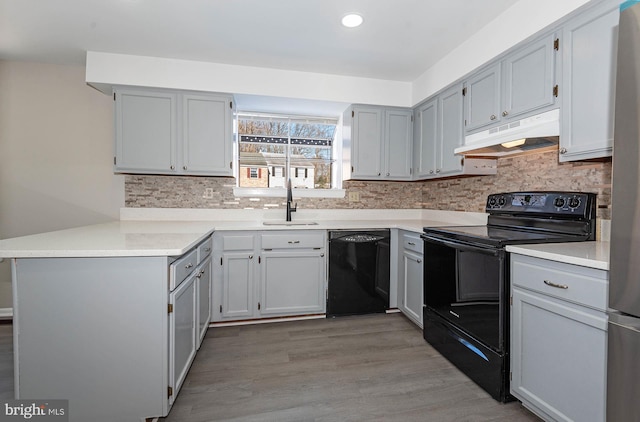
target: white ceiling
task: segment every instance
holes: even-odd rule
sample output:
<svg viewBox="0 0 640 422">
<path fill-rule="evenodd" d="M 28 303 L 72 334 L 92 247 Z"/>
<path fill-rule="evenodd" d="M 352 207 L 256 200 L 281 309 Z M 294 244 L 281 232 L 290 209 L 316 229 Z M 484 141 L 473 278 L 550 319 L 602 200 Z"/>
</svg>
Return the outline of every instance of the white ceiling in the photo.
<svg viewBox="0 0 640 422">
<path fill-rule="evenodd" d="M 86 50 L 315 72 L 402 81 L 413 81 L 430 67 L 518 0 L 0 0 L 0 59 L 36 61 L 66 64 L 84 64 Z M 340 26 L 340 19 L 349 12 L 358 12 L 364 16 L 364 24 L 360 28 L 348 29 Z"/>
</svg>

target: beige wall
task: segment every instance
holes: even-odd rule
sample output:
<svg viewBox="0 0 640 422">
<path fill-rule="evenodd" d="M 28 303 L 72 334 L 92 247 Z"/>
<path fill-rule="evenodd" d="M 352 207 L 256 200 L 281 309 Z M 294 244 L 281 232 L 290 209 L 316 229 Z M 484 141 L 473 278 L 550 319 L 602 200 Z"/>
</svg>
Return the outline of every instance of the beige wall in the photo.
<svg viewBox="0 0 640 422">
<path fill-rule="evenodd" d="M 21 62 L 0 61 L 0 238 L 7 238 L 113 220 L 119 218 L 119 209 L 124 203 L 124 177 L 112 174 L 113 151 L 113 122 L 112 99 L 86 85 L 84 67 Z M 9 261 L 5 260 L 0 266 L 0 308 L 11 306 Z"/>
</svg>

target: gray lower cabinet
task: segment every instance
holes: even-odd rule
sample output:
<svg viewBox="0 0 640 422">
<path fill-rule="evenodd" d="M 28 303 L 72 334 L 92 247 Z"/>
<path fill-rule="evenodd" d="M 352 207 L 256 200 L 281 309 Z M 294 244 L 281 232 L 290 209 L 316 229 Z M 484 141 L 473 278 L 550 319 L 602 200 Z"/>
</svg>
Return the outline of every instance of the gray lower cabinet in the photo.
<svg viewBox="0 0 640 422">
<path fill-rule="evenodd" d="M 565 24 L 562 31 L 562 48 L 563 64 L 561 89 L 563 100 L 561 112 L 560 162 L 612 156 L 615 88 L 617 53 L 617 30 L 619 18 L 619 0 L 607 0 L 574 18 Z"/>
<path fill-rule="evenodd" d="M 207 257 L 200 263 L 195 249 L 181 257 L 32 258 L 12 260 L 14 279 L 14 332 L 15 394 L 18 399 L 44 398 L 69 400 L 69 421 L 130 421 L 167 415 L 178 393 L 199 346 L 199 308 L 210 298 L 202 288 L 207 272 Z"/>
<path fill-rule="evenodd" d="M 375 106 L 355 105 L 345 111 L 343 137 L 344 147 L 349 150 L 348 153 L 351 158 L 351 177 L 355 179 L 380 180 L 410 180 L 412 176 L 412 165 L 413 113 L 410 109 Z"/>
<path fill-rule="evenodd" d="M 261 273 L 259 311 L 262 316 L 275 316 L 324 313 L 326 308 L 325 288 L 326 272 L 326 264 L 325 251 L 326 238 L 323 232 L 290 231 L 282 234 L 261 234 L 262 249 L 259 262 Z"/>
<path fill-rule="evenodd" d="M 114 91 L 115 107 L 115 126 L 116 132 L 114 166 L 115 172 L 130 173 L 232 176 L 233 132 L 233 99 L 231 95 L 168 90 L 155 90 L 140 88 L 116 87 Z"/>
<path fill-rule="evenodd" d="M 423 244 L 419 234 L 406 231 L 399 231 L 400 246 L 399 257 L 398 296 L 398 306 L 401 312 L 421 328 L 423 325 L 423 266 Z"/>
<path fill-rule="evenodd" d="M 511 287 L 511 393 L 527 407 L 547 421 L 605 421 L 607 323 L 606 308 L 608 279 L 605 271 L 512 254 Z"/>
<path fill-rule="evenodd" d="M 214 270 L 212 321 L 216 322 L 308 314 L 320 314 L 325 312 L 326 306 L 325 290 L 326 286 L 326 232 L 321 230 L 313 231 L 301 230 L 267 232 L 217 232 L 214 236 L 214 262 L 219 263 Z"/>
</svg>

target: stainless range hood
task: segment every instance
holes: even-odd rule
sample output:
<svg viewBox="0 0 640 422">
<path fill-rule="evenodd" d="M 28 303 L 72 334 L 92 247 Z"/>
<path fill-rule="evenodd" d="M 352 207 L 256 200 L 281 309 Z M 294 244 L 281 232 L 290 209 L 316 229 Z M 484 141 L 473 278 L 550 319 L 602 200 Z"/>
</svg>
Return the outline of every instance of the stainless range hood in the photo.
<svg viewBox="0 0 640 422">
<path fill-rule="evenodd" d="M 455 149 L 455 153 L 460 155 L 471 156 L 499 157 L 521 153 L 543 148 L 548 149 L 557 149 L 559 141 L 559 109 L 553 110 L 519 120 L 510 122 L 487 130 L 469 135 L 465 137 L 465 145 Z"/>
</svg>

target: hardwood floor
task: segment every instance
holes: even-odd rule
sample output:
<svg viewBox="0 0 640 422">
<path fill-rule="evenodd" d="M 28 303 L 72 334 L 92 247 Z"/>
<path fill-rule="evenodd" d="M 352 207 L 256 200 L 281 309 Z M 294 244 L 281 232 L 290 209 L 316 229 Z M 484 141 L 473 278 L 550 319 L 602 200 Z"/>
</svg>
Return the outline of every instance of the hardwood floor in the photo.
<svg viewBox="0 0 640 422">
<path fill-rule="evenodd" d="M 475 421 L 512 422 L 541 420 L 517 403 L 500 404 L 478 387 L 423 340 L 421 330 L 398 313 L 230 327 L 219 327 L 210 329 L 186 379 L 185 383 L 168 417 L 159 419 L 166 422 L 263 421 L 285 422 L 290 421 L 448 421 L 452 422 Z M 12 328 L 11 324 L 0 324 L 0 400 L 13 399 L 13 371 Z"/>
<path fill-rule="evenodd" d="M 540 421 L 519 403 L 500 404 L 478 387 L 425 342 L 419 329 L 400 314 L 375 314 L 363 316 L 231 327 L 222 327 L 210 329 L 194 362 L 180 394 L 168 417 L 160 420 L 168 422 L 235 421 L 416 421 Z"/>
</svg>

